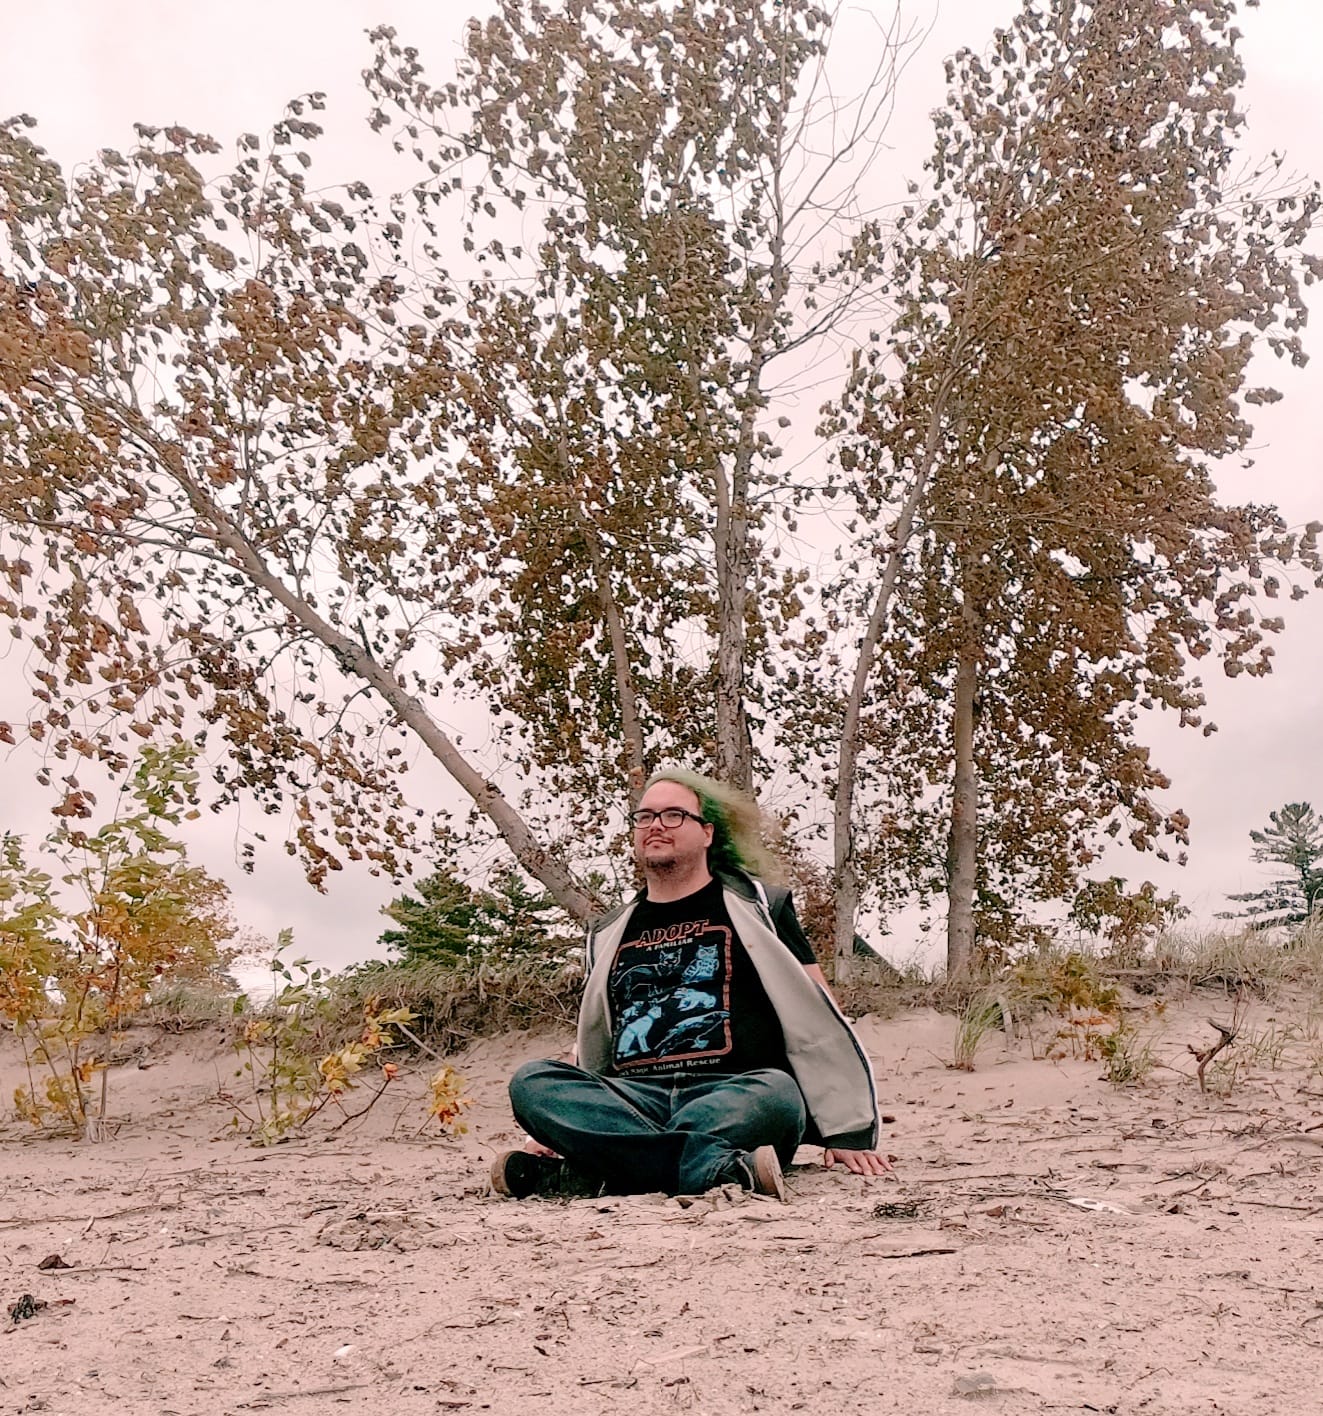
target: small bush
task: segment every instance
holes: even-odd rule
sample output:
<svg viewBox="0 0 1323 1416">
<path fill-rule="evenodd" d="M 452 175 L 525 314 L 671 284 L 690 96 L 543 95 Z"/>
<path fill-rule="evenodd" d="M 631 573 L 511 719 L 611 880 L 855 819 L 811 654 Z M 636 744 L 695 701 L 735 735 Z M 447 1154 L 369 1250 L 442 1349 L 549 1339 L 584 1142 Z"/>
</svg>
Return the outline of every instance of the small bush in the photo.
<svg viewBox="0 0 1323 1416">
<path fill-rule="evenodd" d="M 1108 1081 L 1119 1087 L 1139 1084 L 1147 1078 L 1157 1063 L 1151 1043 L 1141 1038 L 1135 1029 L 1122 1022 L 1110 1033 L 1098 1037 L 1098 1049 L 1105 1064 L 1105 1076 Z"/>
<path fill-rule="evenodd" d="M 155 987 L 221 978 L 234 953 L 227 945 L 235 932 L 225 885 L 187 861 L 184 845 L 166 833 L 191 814 L 197 777 L 191 748 L 178 744 L 165 749 L 145 747 L 110 820 L 97 829 L 81 825 L 88 798 L 66 812 L 41 849 L 62 871 L 58 877 L 27 860 L 21 839 L 7 833 L 0 837 L 0 1018 L 11 1025 L 24 1050 L 29 1082 L 14 1093 L 15 1110 L 32 1125 L 97 1140 L 105 1136 L 108 1117 L 108 1070 L 116 1038 Z M 99 1102 L 94 1097 L 94 1079 L 99 1076 Z"/>
<path fill-rule="evenodd" d="M 401 1071 L 391 1055 L 403 1051 L 405 1038 L 417 1038 L 409 1026 L 419 1021 L 409 1007 L 385 1005 L 377 992 L 363 1002 L 350 1037 L 337 1036 L 327 1052 L 327 1036 L 340 1030 L 341 1006 L 328 987 L 330 976 L 306 959 L 285 959 L 293 938 L 284 930 L 271 966 L 275 990 L 267 1007 L 244 1018 L 235 1038 L 237 1092 L 223 1092 L 222 1098 L 232 1109 L 231 1127 L 261 1145 L 270 1145 L 305 1127 L 329 1107 L 340 1114 L 336 1130 L 367 1115 Z M 465 1092 L 464 1078 L 444 1064 L 429 1082 L 428 1119 L 435 1120 L 444 1134 L 454 1136 L 466 1130 L 461 1114 L 472 1102 Z M 348 1095 L 371 1077 L 377 1084 L 364 1105 L 352 1113 L 346 1106 Z"/>
</svg>

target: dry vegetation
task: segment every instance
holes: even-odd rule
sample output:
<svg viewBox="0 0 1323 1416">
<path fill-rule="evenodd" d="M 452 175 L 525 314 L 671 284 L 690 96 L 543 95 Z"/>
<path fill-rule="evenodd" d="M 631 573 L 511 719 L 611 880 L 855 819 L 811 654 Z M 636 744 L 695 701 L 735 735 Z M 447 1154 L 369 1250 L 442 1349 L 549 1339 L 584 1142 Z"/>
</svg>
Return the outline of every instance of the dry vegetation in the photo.
<svg viewBox="0 0 1323 1416">
<path fill-rule="evenodd" d="M 975 1072 L 980 1052 L 998 1034 L 1025 1041 L 1033 1057 L 1102 1060 L 1107 1078 L 1120 1087 L 1145 1080 L 1156 1064 L 1153 1043 L 1169 1003 L 1200 998 L 1239 1021 L 1238 1000 L 1287 1001 L 1299 1019 L 1288 1028 L 1238 1034 L 1205 1063 L 1210 1084 L 1229 1089 L 1246 1061 L 1292 1051 L 1298 1063 L 1323 1075 L 1323 923 L 1316 921 L 1290 932 L 1165 933 L 1120 958 L 1083 947 L 1044 947 L 1010 964 L 954 980 L 862 961 L 837 993 L 848 1015 L 886 1020 L 921 1009 L 955 1017 L 949 1066 Z M 402 1062 L 425 1055 L 438 1060 L 461 1052 L 477 1041 L 513 1033 L 572 1032 L 582 978 L 575 960 L 489 955 L 442 964 L 359 965 L 339 975 L 318 977 L 296 1019 L 280 1022 L 274 1001 L 256 1004 L 216 981 L 182 983 L 156 990 L 133 1024 L 175 1034 L 215 1025 L 240 1049 L 245 1029 L 276 1023 L 282 1045 L 297 1055 L 304 1070 L 354 1045 L 368 1016 L 401 1016 L 406 1024 L 382 1056 Z"/>
<path fill-rule="evenodd" d="M 902 972 L 885 962 L 857 961 L 851 980 L 835 989 L 848 1016 L 890 1018 L 907 1009 L 929 1008 L 958 1016 L 986 1013 L 991 1027 L 1032 1028 L 1036 1017 L 1090 1007 L 1120 1017 L 1123 995 L 1131 997 L 1131 1010 L 1152 999 L 1199 990 L 1219 999 L 1244 991 L 1264 999 L 1288 992 L 1293 998 L 1316 998 L 1323 1014 L 1323 919 L 1290 931 L 1165 933 L 1120 959 L 1081 944 L 1046 947 L 1003 967 L 952 980 L 911 967 Z M 583 978 L 575 959 L 546 962 L 531 956 L 488 955 L 447 964 L 361 965 L 323 980 L 320 1005 L 307 1030 L 307 1048 L 317 1052 L 342 1045 L 360 1027 L 365 1007 L 408 1010 L 416 1017 L 410 1029 L 436 1053 L 453 1054 L 479 1039 L 517 1031 L 572 1028 Z M 212 1024 L 233 1026 L 262 1009 L 218 982 L 189 982 L 156 989 L 134 1020 L 174 1033 Z"/>
</svg>

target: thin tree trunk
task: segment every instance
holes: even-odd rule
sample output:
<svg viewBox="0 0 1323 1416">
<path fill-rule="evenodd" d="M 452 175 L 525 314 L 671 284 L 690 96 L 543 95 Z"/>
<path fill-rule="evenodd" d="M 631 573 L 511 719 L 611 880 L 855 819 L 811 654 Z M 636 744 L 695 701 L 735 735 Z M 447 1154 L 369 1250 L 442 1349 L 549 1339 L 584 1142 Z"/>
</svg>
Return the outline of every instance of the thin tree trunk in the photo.
<svg viewBox="0 0 1323 1416">
<path fill-rule="evenodd" d="M 978 788 L 974 746 L 974 727 L 980 651 L 977 616 L 971 606 L 966 584 L 961 612 L 961 635 L 958 653 L 954 706 L 954 752 L 953 791 L 947 853 L 948 914 L 947 925 L 947 976 L 952 979 L 966 972 L 972 960 L 975 937 L 974 909 L 978 842 Z"/>
<path fill-rule="evenodd" d="M 571 503 L 571 510 L 583 533 L 599 601 L 606 624 L 613 672 L 620 709 L 622 743 L 625 760 L 627 787 L 630 806 L 634 807 L 642 793 L 646 775 L 644 744 L 626 628 L 612 587 L 610 573 L 596 527 L 580 502 Z M 562 432 L 559 450 L 564 468 L 568 473 L 569 455 L 567 440 Z"/>
<path fill-rule="evenodd" d="M 749 337 L 749 365 L 730 484 L 725 485 L 718 465 L 716 480 L 716 558 L 718 601 L 717 776 L 750 796 L 754 795 L 752 735 L 748 715 L 748 645 L 747 618 L 754 561 L 748 508 L 753 461 L 757 444 L 757 413 L 764 403 L 761 378 L 776 349 L 767 348 L 791 287 L 785 261 L 785 222 L 782 183 L 784 129 L 779 127 L 772 170 L 772 202 L 776 218 L 770 237 L 770 290 Z M 776 56 L 785 79 L 785 51 Z"/>
<path fill-rule="evenodd" d="M 849 978 L 853 963 L 853 947 L 860 892 L 858 874 L 854 858 L 852 816 L 858 765 L 860 729 L 864 700 L 900 570 L 903 553 L 912 532 L 914 520 L 936 461 L 947 401 L 954 379 L 949 374 L 935 397 L 923 453 L 899 515 L 883 571 L 882 580 L 860 648 L 850 695 L 846 702 L 842 726 L 833 820 L 833 868 L 835 901 L 833 941 L 836 979 L 843 982 Z"/>
<path fill-rule="evenodd" d="M 720 780 L 748 794 L 753 790 L 752 740 L 747 711 L 747 616 L 751 560 L 747 508 L 749 460 L 744 441 L 752 438 L 752 427 L 743 426 L 729 484 L 718 475 L 717 518 L 715 543 L 717 587 L 716 773 Z"/>
<path fill-rule="evenodd" d="M 924 449 L 910 489 L 902 505 L 884 569 L 882 583 L 861 644 L 854 678 L 844 715 L 834 806 L 833 829 L 834 882 L 836 895 L 833 944 L 838 979 L 849 977 L 860 891 L 853 853 L 853 805 L 857 777 L 860 723 L 868 683 L 898 577 L 901 558 L 910 536 L 916 512 L 933 472 L 941 440 L 947 407 L 962 367 L 962 360 L 971 335 L 961 314 L 952 324 L 946 370 L 933 397 Z M 960 310 L 968 312 L 974 305 L 974 288 L 984 268 L 983 262 L 967 263 Z M 1002 174 L 997 202 L 1003 200 L 1018 177 L 1014 169 Z M 985 470 L 995 467 L 1000 450 L 990 449 L 985 458 Z"/>
<path fill-rule="evenodd" d="M 579 515 L 593 570 L 599 601 L 606 622 L 621 718 L 621 730 L 625 760 L 628 795 L 631 807 L 635 806 L 643 791 L 646 769 L 642 731 L 625 626 L 612 590 L 609 573 L 595 530 L 581 511 Z"/>
</svg>

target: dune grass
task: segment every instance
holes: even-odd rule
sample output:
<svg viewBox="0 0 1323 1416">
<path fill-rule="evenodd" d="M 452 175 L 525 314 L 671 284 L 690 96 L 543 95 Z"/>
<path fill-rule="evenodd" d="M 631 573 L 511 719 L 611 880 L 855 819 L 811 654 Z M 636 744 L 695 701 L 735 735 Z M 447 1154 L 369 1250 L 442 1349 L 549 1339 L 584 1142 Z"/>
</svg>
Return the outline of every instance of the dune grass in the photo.
<svg viewBox="0 0 1323 1416">
<path fill-rule="evenodd" d="M 1001 1022 L 1016 1022 L 1035 1013 L 1105 1006 L 1116 984 L 1142 995 L 1162 995 L 1174 989 L 1215 991 L 1230 996 L 1243 990 L 1264 998 L 1284 990 L 1319 998 L 1323 1010 L 1323 919 L 1288 932 L 1244 931 L 1164 934 L 1122 962 L 1075 939 L 1040 949 L 1011 964 L 948 980 L 939 969 L 927 974 L 913 963 L 904 970 L 859 959 L 849 980 L 834 990 L 846 1015 L 891 1017 L 908 1008 L 924 1006 L 974 1019 L 979 1037 Z M 365 1009 L 407 1008 L 417 1016 L 411 1030 L 438 1054 L 451 1055 L 476 1039 L 514 1030 L 574 1028 L 583 975 L 578 961 L 491 953 L 441 964 L 360 965 L 321 981 L 307 1031 L 307 1045 L 315 1051 L 339 1047 L 361 1028 Z M 174 1033 L 260 1014 L 269 1004 L 252 1007 L 233 988 L 189 983 L 157 989 L 136 1020 Z"/>
<path fill-rule="evenodd" d="M 477 1038 L 516 1030 L 574 1028 L 582 985 L 582 970 L 576 961 L 548 961 L 525 955 L 485 955 L 444 964 L 390 965 L 356 968 L 331 979 L 311 1042 L 317 1047 L 335 1047 L 361 1026 L 366 1007 L 375 1010 L 405 1008 L 416 1015 L 409 1029 L 433 1050 L 443 1056 L 454 1053 Z"/>
</svg>

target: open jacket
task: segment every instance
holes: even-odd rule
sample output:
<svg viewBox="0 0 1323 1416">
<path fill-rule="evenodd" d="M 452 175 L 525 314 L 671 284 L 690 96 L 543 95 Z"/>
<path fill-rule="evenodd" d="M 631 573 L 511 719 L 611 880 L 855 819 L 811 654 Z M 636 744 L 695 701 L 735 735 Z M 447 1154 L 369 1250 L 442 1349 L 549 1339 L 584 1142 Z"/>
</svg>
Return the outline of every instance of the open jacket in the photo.
<svg viewBox="0 0 1323 1416">
<path fill-rule="evenodd" d="M 877 1140 L 876 1088 L 868 1058 L 843 1013 L 780 939 L 774 919 L 789 905 L 789 892 L 743 874 L 718 875 L 735 933 L 747 952 L 781 1024 L 789 1067 L 804 1097 L 809 1120 L 806 1141 L 847 1149 L 873 1149 Z M 609 973 L 632 912 L 643 895 L 639 894 L 588 926 L 585 965 L 586 981 L 578 1022 L 578 1065 L 602 1075 L 611 1070 L 612 1034 L 608 990 Z"/>
</svg>

